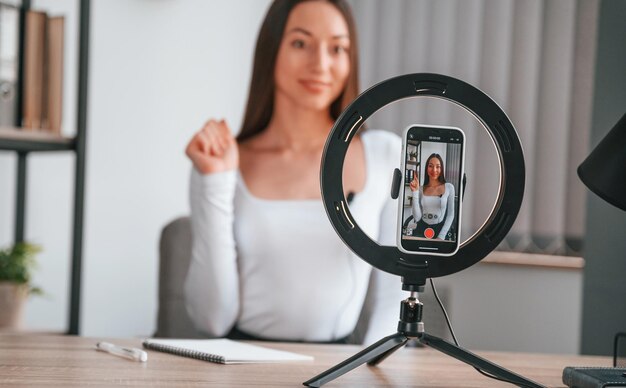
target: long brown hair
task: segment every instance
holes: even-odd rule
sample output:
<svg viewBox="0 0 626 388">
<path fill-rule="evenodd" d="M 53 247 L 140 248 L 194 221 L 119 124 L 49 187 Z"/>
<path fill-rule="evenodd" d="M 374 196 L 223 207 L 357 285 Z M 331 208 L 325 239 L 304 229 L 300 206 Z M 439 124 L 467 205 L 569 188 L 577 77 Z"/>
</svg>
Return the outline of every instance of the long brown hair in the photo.
<svg viewBox="0 0 626 388">
<path fill-rule="evenodd" d="M 269 124 L 273 111 L 275 87 L 274 70 L 279 49 L 289 14 L 294 7 L 302 2 L 311 0 L 275 0 L 270 7 L 261 26 L 256 44 L 251 82 L 243 123 L 237 139 L 240 142 L 262 132 Z M 358 50 L 356 29 L 350 6 L 345 0 L 324 0 L 335 6 L 340 12 L 347 23 L 350 40 L 350 72 L 344 90 L 330 106 L 331 117 L 336 120 L 342 111 L 357 95 L 359 91 L 358 76 Z"/>
</svg>

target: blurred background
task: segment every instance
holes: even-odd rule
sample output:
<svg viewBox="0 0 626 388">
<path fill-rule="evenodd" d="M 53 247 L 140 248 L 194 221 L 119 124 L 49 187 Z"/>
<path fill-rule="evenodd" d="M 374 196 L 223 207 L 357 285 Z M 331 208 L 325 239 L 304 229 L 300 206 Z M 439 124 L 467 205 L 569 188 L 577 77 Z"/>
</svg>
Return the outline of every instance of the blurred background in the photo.
<svg viewBox="0 0 626 388">
<path fill-rule="evenodd" d="M 618 0 L 351 0 L 360 36 L 361 90 L 390 77 L 411 72 L 436 72 L 459 78 L 485 91 L 506 111 L 518 131 L 525 151 L 527 180 L 524 203 L 515 225 L 498 252 L 468 270 L 438 280 L 461 344 L 473 349 L 511 350 L 556 353 L 603 353 L 606 341 L 607 353 L 616 327 L 626 328 L 626 307 L 615 306 L 610 295 L 624 296 L 626 291 L 606 276 L 625 272 L 624 215 L 588 195 L 575 173 L 577 166 L 623 113 L 626 106 L 626 51 L 623 44 L 626 7 Z M 151 336 L 156 326 L 158 279 L 158 241 L 161 229 L 170 220 L 189 213 L 187 193 L 191 165 L 183 154 L 186 143 L 208 118 L 223 118 L 238 132 L 248 90 L 255 37 L 270 0 L 205 1 L 199 0 L 92 0 L 91 19 L 84 232 L 80 335 L 103 337 Z M 71 243 L 74 156 L 68 153 L 30 154 L 25 238 L 43 247 L 34 281 L 47 295 L 29 299 L 24 325 L 27 330 L 65 331 L 67 327 Z M 369 126 L 399 132 L 412 122 L 458 126 L 470 133 L 465 167 L 475 188 L 464 201 L 464 229 L 479 229 L 493 205 L 493 190 L 499 178 L 493 146 L 476 119 L 448 102 L 423 100 L 386 108 L 370 119 Z M 30 7 L 65 16 L 63 135 L 72 136 L 76 127 L 78 0 L 33 0 Z M 16 156 L 10 152 L 0 152 L 0 247 L 13 243 Z M 438 314 L 437 306 L 426 306 L 426 313 Z"/>
</svg>

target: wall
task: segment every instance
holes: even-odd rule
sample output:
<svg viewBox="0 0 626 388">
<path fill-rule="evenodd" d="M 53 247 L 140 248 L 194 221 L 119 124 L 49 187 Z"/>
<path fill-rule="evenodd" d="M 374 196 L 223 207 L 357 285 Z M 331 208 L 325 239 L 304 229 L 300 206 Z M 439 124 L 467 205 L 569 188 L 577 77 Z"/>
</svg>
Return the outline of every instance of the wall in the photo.
<svg viewBox="0 0 626 388">
<path fill-rule="evenodd" d="M 438 289 L 447 290 L 448 298 L 446 302 L 455 332 L 461 345 L 472 350 L 487 350 L 520 351 L 559 354 L 578 354 L 580 346 L 582 282 L 582 271 L 574 269 L 480 263 L 458 273 L 435 280 Z M 425 314 L 441 315 L 438 305 L 425 306 Z"/>
<path fill-rule="evenodd" d="M 157 246 L 160 229 L 166 222 L 179 215 L 188 213 L 187 192 L 190 165 L 183 153 L 188 138 L 210 117 L 226 118 L 234 129 L 239 126 L 248 86 L 254 40 L 269 1 L 250 0 L 237 2 L 118 0 L 92 1 L 89 112 L 88 116 L 85 226 L 81 334 L 93 336 L 148 336 L 155 328 L 157 282 Z M 29 157 L 26 237 L 44 246 L 35 280 L 49 294 L 44 298 L 33 298 L 27 306 L 25 327 L 40 330 L 64 330 L 67 324 L 70 245 L 73 184 L 73 156 L 66 154 L 33 155 Z M 67 15 L 64 133 L 72 135 L 75 119 L 77 1 L 35 0 L 33 6 Z M 0 196 L 0 246 L 8 245 L 13 237 L 14 176 L 15 157 L 4 152 L 0 161 L 0 180 L 3 184 Z"/>
<path fill-rule="evenodd" d="M 587 264 L 585 270 L 582 327 L 582 352 L 586 354 L 597 354 L 612 355 L 613 338 L 616 333 L 626 331 L 626 305 L 624 301 L 626 294 L 626 212 L 610 205 L 594 194 L 589 194 L 587 201 L 587 214 L 585 244 L 585 257 Z M 626 1 L 604 0 L 601 6 L 599 36 L 597 54 L 591 147 L 595 147 L 600 141 L 626 112 L 626 50 L 624 50 L 624 38 L 626 34 Z"/>
</svg>

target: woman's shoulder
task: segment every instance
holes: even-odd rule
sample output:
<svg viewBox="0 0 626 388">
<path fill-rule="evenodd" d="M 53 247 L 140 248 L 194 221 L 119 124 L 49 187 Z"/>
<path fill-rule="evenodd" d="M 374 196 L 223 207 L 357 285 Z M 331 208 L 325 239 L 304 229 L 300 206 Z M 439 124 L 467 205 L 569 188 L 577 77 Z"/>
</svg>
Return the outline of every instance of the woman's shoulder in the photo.
<svg viewBox="0 0 626 388">
<path fill-rule="evenodd" d="M 446 192 L 450 192 L 454 193 L 455 191 L 454 185 L 448 182 L 445 183 L 445 188 Z"/>
<path fill-rule="evenodd" d="M 361 138 L 365 139 L 370 140 L 374 143 L 378 144 L 383 143 L 381 144 L 401 145 L 401 140 L 400 136 L 390 131 L 378 129 L 368 129 L 362 132 Z"/>
<path fill-rule="evenodd" d="M 378 129 L 368 129 L 362 133 L 361 137 L 367 152 L 371 152 L 372 154 L 387 158 L 393 158 L 393 160 L 400 160 L 402 142 L 400 136 L 392 132 Z"/>
</svg>

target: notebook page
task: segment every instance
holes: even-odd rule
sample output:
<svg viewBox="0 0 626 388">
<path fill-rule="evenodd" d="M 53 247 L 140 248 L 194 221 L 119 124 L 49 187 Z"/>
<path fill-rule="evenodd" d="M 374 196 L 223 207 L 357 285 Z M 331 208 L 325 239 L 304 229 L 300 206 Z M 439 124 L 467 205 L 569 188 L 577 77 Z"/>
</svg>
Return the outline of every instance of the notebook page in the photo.
<svg viewBox="0 0 626 388">
<path fill-rule="evenodd" d="M 286 361 L 306 361 L 313 360 L 313 357 L 290 352 L 277 350 L 227 339 L 182 340 L 178 339 L 147 339 L 146 343 L 166 346 L 183 350 L 188 350 L 214 356 L 223 357 L 226 364 L 241 363 L 275 362 Z"/>
</svg>

